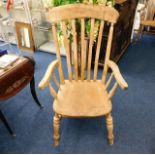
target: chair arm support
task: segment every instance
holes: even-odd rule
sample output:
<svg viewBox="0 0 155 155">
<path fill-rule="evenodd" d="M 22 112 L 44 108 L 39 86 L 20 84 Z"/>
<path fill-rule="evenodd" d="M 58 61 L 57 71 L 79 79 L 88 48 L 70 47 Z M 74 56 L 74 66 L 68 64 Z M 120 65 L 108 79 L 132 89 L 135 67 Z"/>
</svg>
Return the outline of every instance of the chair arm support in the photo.
<svg viewBox="0 0 155 155">
<path fill-rule="evenodd" d="M 44 76 L 39 84 L 39 89 L 43 90 L 46 86 L 47 87 L 50 81 L 51 77 L 53 74 L 55 69 L 58 65 L 58 60 L 55 60 L 51 63 L 50 63 Z"/>
<path fill-rule="evenodd" d="M 113 61 L 109 60 L 108 65 L 112 70 L 115 78 L 118 84 L 123 90 L 128 88 L 128 84 L 127 83 L 122 76 L 120 72 L 118 67 Z"/>
</svg>

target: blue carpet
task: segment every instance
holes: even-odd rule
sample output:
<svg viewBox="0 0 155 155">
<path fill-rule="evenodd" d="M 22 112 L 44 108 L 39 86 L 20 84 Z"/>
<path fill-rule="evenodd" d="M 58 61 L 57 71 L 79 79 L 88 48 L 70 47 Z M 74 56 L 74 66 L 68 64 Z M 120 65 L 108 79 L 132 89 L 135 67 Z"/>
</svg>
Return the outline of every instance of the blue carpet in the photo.
<svg viewBox="0 0 155 155">
<path fill-rule="evenodd" d="M 0 153 L 155 153 L 155 38 L 152 36 L 145 36 L 140 42 L 131 45 L 119 63 L 119 66 L 121 71 L 129 85 L 128 91 L 123 91 L 119 88 L 113 99 L 113 107 L 115 142 L 114 146 L 109 146 L 107 142 L 107 136 L 105 124 L 105 120 L 103 118 L 83 119 L 63 119 L 61 125 L 61 135 L 60 146 L 56 148 L 53 145 L 52 132 L 53 134 L 52 119 L 53 116 L 52 107 L 53 98 L 51 97 L 48 88 L 41 92 L 37 87 L 37 92 L 39 99 L 44 105 L 45 109 L 40 110 L 33 100 L 30 93 L 29 86 L 28 86 L 15 96 L 7 101 L 0 103 L 0 107 L 5 114 L 12 127 L 18 136 L 13 140 L 2 123 L 0 121 Z M 41 80 L 48 65 L 51 61 L 55 59 L 55 55 L 41 52 L 36 52 L 34 56 L 36 61 L 36 73 L 35 71 L 36 85 Z"/>
</svg>

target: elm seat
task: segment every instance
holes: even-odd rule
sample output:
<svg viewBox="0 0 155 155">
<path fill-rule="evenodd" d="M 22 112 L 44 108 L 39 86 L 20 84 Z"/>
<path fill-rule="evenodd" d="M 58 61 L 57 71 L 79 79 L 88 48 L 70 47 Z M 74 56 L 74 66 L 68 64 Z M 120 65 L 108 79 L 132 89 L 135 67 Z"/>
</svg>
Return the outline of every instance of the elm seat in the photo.
<svg viewBox="0 0 155 155">
<path fill-rule="evenodd" d="M 42 107 L 37 97 L 35 90 L 35 82 L 34 75 L 35 67 L 35 63 L 33 59 L 28 57 L 21 57 L 11 65 L 4 70 L 5 69 L 0 69 L 0 101 L 3 101 L 8 99 L 14 96 L 20 91 L 28 84 L 30 83 L 30 85 L 31 93 L 34 99 L 39 106 Z M 4 124 L 7 128 L 9 132 L 13 135 L 15 135 L 13 131 L 11 129 L 4 115 L 0 109 L 0 118 L 3 122 Z"/>
<path fill-rule="evenodd" d="M 101 85 L 101 81 L 93 82 L 95 81 L 89 81 L 91 82 L 85 81 L 74 81 L 70 82 L 66 80 L 64 85 L 61 85 L 60 88 L 61 91 L 58 91 L 57 98 L 54 102 L 53 107 L 54 111 L 62 115 L 67 116 L 67 115 L 77 117 L 89 117 L 102 116 L 107 114 L 112 111 L 112 106 L 111 102 L 108 98 L 108 94 L 104 86 L 105 85 Z M 90 94 L 90 96 L 87 95 Z"/>
</svg>

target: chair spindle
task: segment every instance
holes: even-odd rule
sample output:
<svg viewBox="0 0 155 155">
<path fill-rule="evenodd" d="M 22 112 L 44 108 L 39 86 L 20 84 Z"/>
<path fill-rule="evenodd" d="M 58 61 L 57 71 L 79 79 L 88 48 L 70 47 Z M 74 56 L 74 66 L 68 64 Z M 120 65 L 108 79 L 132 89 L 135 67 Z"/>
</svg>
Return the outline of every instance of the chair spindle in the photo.
<svg viewBox="0 0 155 155">
<path fill-rule="evenodd" d="M 114 86 L 113 86 L 108 95 L 108 98 L 111 99 L 114 95 L 118 86 L 118 84 L 119 83 L 115 82 Z"/>
<path fill-rule="evenodd" d="M 67 35 L 67 31 L 66 33 L 67 29 L 66 24 L 64 20 L 62 23 L 62 28 L 64 40 L 64 44 L 66 52 L 66 57 L 67 61 L 68 71 L 69 80 L 72 81 L 72 74 L 71 59 L 71 52 L 69 44 L 70 43 L 68 38 Z"/>
<path fill-rule="evenodd" d="M 50 82 L 48 85 L 50 90 L 51 95 L 55 98 L 57 97 L 57 94 L 55 90 L 52 86 Z"/>
<path fill-rule="evenodd" d="M 60 75 L 60 83 L 62 84 L 66 83 L 64 81 L 64 76 L 62 68 L 62 64 L 61 60 L 60 51 L 58 40 L 57 35 L 56 24 L 53 24 L 52 27 L 53 34 L 54 38 L 53 36 L 56 49 L 56 52 L 57 58 L 59 62 L 58 70 Z"/>
<path fill-rule="evenodd" d="M 95 60 L 94 73 L 94 81 L 96 81 L 98 72 L 98 63 L 100 51 L 101 44 L 102 40 L 102 36 L 104 27 L 104 21 L 102 20 L 100 24 L 100 26 L 98 36 L 97 46 Z"/>
<path fill-rule="evenodd" d="M 109 78 L 105 85 L 106 90 L 109 86 L 114 76 L 114 74 L 112 73 Z"/>
<path fill-rule="evenodd" d="M 76 25 L 75 26 L 76 22 L 75 20 L 70 21 L 72 22 L 72 30 L 73 38 L 74 52 L 74 69 L 75 79 L 77 82 L 78 78 L 78 55 L 77 42 L 77 38 Z"/>
<path fill-rule="evenodd" d="M 89 44 L 88 57 L 88 81 L 90 81 L 91 77 L 91 68 L 92 54 L 92 50 L 94 39 L 94 27 L 95 19 L 92 18 L 91 20 L 91 24 L 90 37 Z"/>
<path fill-rule="evenodd" d="M 110 28 L 110 29 L 108 37 L 108 41 L 106 50 L 105 61 L 103 68 L 102 81 L 104 83 L 105 83 L 108 69 L 108 64 L 107 66 L 110 57 L 111 49 L 111 45 L 113 37 L 114 24 L 112 22 Z"/>
<path fill-rule="evenodd" d="M 59 81 L 58 80 L 54 72 L 53 77 L 53 79 L 58 88 L 60 87 Z"/>
<path fill-rule="evenodd" d="M 85 74 L 85 65 L 86 59 L 84 58 L 86 58 L 85 54 L 86 56 L 85 47 L 85 20 L 83 17 L 81 20 L 81 80 L 84 80 Z"/>
</svg>

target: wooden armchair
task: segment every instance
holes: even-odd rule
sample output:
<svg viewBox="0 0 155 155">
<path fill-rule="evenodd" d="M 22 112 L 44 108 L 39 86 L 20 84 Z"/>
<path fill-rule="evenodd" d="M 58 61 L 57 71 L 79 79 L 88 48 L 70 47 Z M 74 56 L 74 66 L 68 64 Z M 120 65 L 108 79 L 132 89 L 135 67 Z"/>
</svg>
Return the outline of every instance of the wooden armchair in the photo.
<svg viewBox="0 0 155 155">
<path fill-rule="evenodd" d="M 139 9 L 141 16 L 140 26 L 139 33 L 139 37 L 141 37 L 144 29 L 144 27 L 150 27 L 148 28 L 152 27 L 155 27 L 155 1 L 153 0 L 148 0 L 145 2 L 145 6 L 140 10 Z"/>
<path fill-rule="evenodd" d="M 53 24 L 52 28 L 57 55 L 57 60 L 53 61 L 49 66 L 44 76 L 39 85 L 39 89 L 43 89 L 48 86 L 50 90 L 51 94 L 54 98 L 53 109 L 55 113 L 53 120 L 54 134 L 54 143 L 56 146 L 59 145 L 59 133 L 60 121 L 62 117 L 90 117 L 105 116 L 108 133 L 108 139 L 110 144 L 113 144 L 114 140 L 113 129 L 113 119 L 111 115 L 112 107 L 111 100 L 118 86 L 124 89 L 128 88 L 128 85 L 125 81 L 121 75 L 119 70 L 117 66 L 113 61 L 109 60 L 110 56 L 111 47 L 114 25 L 116 22 L 119 15 L 117 11 L 114 8 L 102 6 L 96 6 L 80 4 L 76 4 L 72 5 L 68 5 L 54 8 L 48 13 L 50 14 L 49 19 Z M 104 25 L 107 21 L 110 24 L 109 37 L 108 37 L 106 54 L 104 67 L 103 72 L 102 79 L 97 79 L 98 71 L 98 63 Z M 60 54 L 60 50 L 57 35 L 57 28 L 58 22 L 61 26 L 64 38 L 64 44 L 66 51 L 66 57 L 68 72 L 68 79 L 65 79 L 63 74 L 62 63 Z M 93 77 L 92 79 L 91 75 L 91 70 L 92 50 L 94 38 L 94 26 L 96 20 L 101 22 L 100 23 L 98 35 L 96 53 Z M 66 25 L 65 21 L 70 21 L 72 28 L 73 41 L 72 41 L 74 49 L 73 48 L 74 64 L 72 68 L 71 61 L 71 51 L 69 47 L 71 41 L 68 38 L 66 29 Z M 85 29 L 85 21 L 89 18 L 91 21 L 91 29 L 89 41 L 88 58 L 86 62 Z M 52 77 L 59 88 L 58 92 L 55 91 L 50 82 Z M 107 90 L 111 83 L 113 77 L 117 80 L 110 91 Z M 60 78 L 60 84 L 54 73 L 57 67 L 59 72 Z M 77 30 L 77 26 L 76 22 L 81 21 L 81 28 L 79 33 Z M 108 80 L 106 80 L 108 72 L 108 68 L 111 68 L 112 72 Z M 79 58 L 77 53 L 80 48 L 81 54 L 81 58 Z M 81 68 L 79 73 L 78 68 L 79 64 Z M 77 40 L 78 37 L 80 41 Z M 80 37 L 76 36 L 80 35 Z"/>
</svg>

